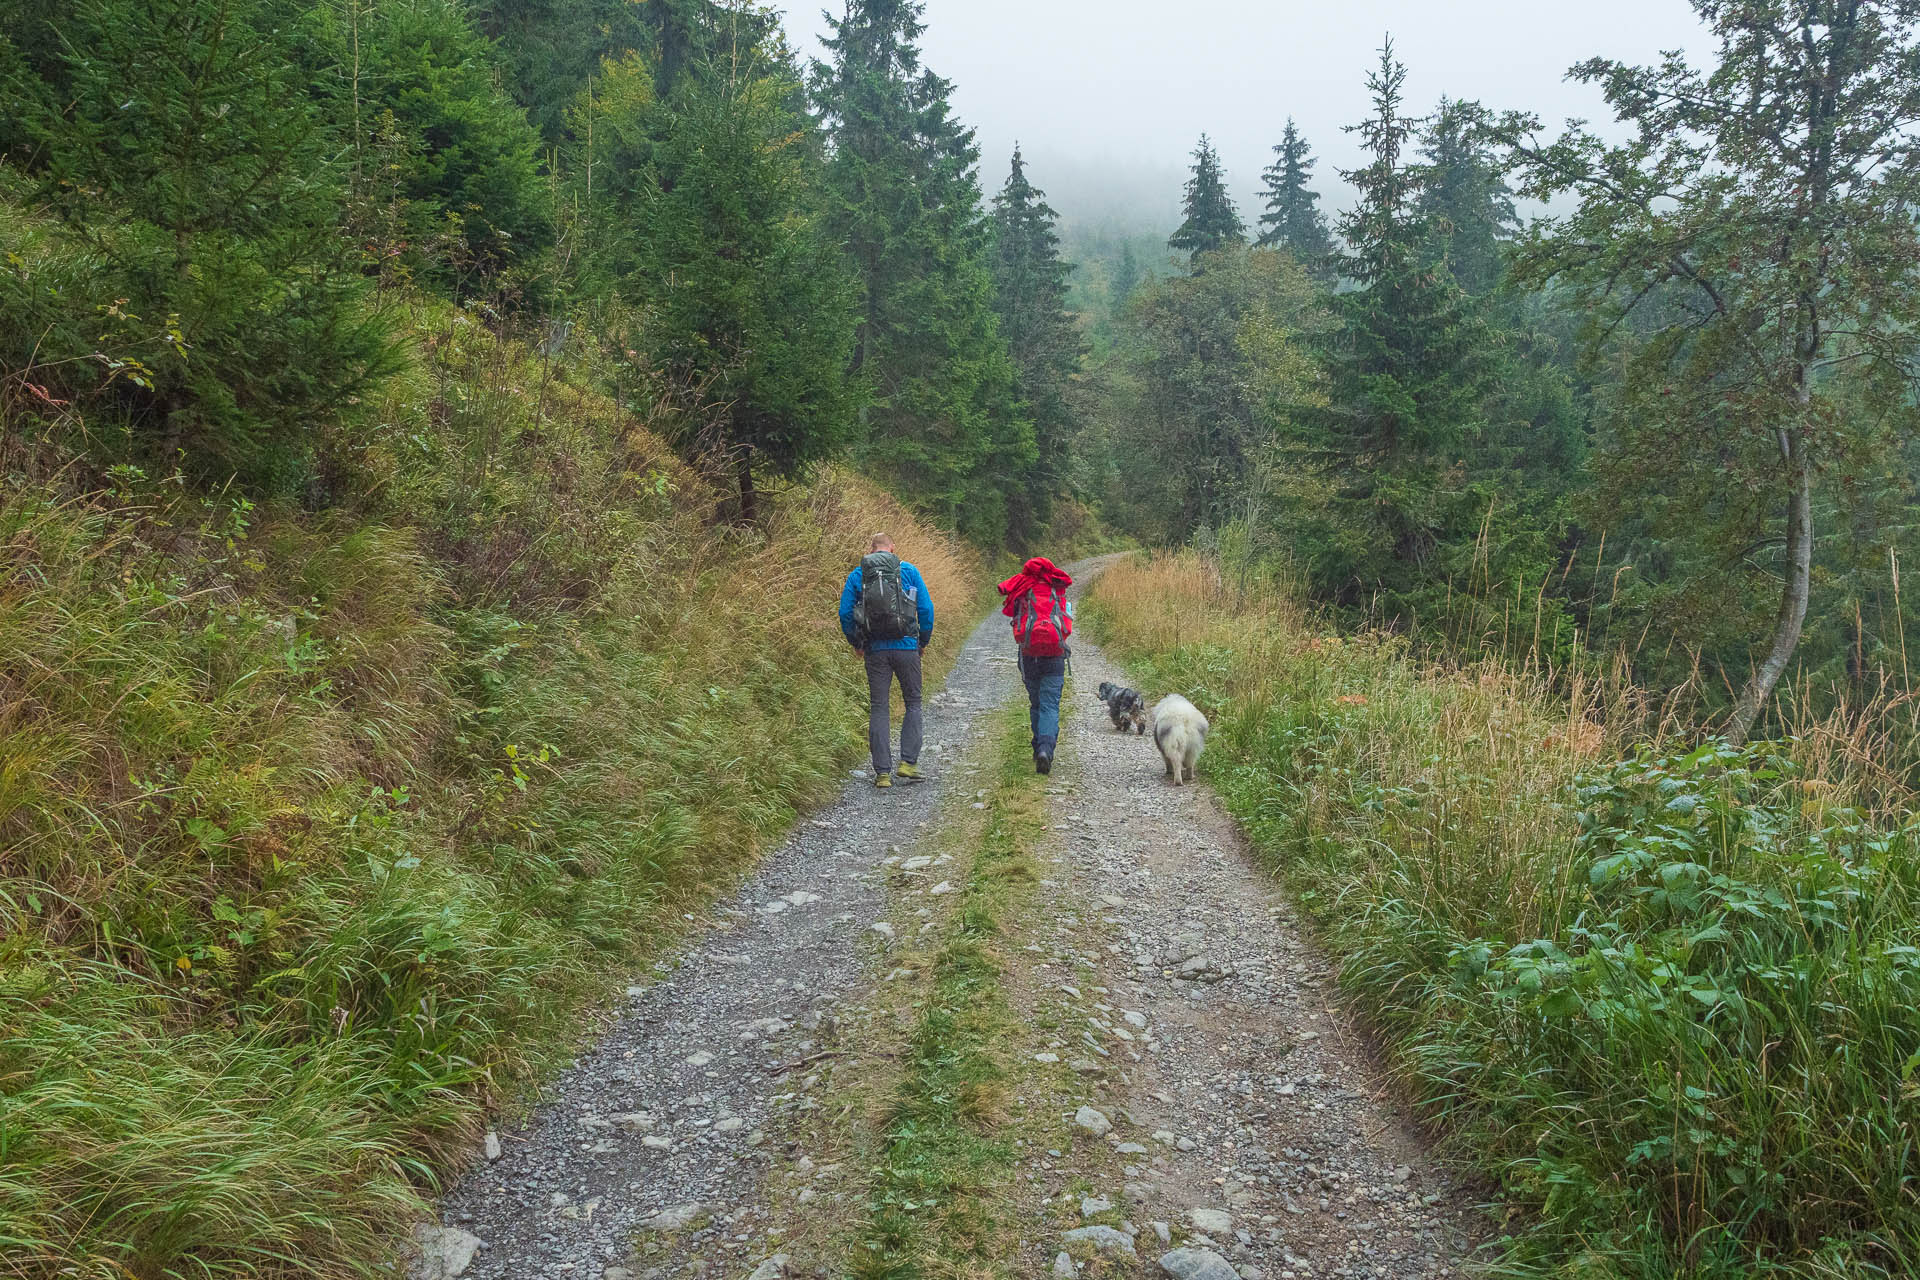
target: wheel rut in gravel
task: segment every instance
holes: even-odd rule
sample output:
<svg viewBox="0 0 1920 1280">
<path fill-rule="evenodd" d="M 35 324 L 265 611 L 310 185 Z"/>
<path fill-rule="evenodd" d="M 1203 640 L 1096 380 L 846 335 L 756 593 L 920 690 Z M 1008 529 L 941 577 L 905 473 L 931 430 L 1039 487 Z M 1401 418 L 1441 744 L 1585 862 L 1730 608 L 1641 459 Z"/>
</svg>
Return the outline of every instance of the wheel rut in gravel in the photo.
<svg viewBox="0 0 1920 1280">
<path fill-rule="evenodd" d="M 502 1134 L 443 1204 L 443 1228 L 429 1229 L 423 1275 L 611 1280 L 719 1280 L 923 1274 L 925 1258 L 875 1262 L 872 1230 L 883 1214 L 934 1214 L 949 1274 L 1098 1277 L 1184 1271 L 1195 1280 L 1456 1276 L 1485 1228 L 1468 1192 L 1431 1159 L 1342 1010 L 1328 965 L 1205 787 L 1171 787 L 1150 739 L 1115 733 L 1090 690 L 1123 674 L 1078 637 L 1055 774 L 1018 783 L 1044 795 L 1044 828 L 1030 856 L 1042 880 L 992 938 L 999 985 L 1014 1013 L 994 1050 L 1001 1080 L 977 1122 L 992 1158 L 970 1172 L 964 1204 L 878 1202 L 907 1080 L 913 1022 L 924 1015 L 938 959 L 925 953 L 950 926 L 967 860 L 1007 747 L 1007 706 L 1023 698 L 1001 619 L 981 625 L 928 709 L 929 782 L 883 793 L 854 778 L 836 805 L 807 821 L 629 997 L 602 1039 L 553 1084 L 526 1126 Z"/>
</svg>

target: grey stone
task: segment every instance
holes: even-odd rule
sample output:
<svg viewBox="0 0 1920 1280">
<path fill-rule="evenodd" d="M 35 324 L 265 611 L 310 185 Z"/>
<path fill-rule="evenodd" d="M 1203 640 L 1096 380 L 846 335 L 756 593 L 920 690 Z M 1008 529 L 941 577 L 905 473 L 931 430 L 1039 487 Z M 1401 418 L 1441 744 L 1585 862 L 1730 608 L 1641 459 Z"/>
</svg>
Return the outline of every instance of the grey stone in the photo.
<svg viewBox="0 0 1920 1280">
<path fill-rule="evenodd" d="M 1164 1221 L 1155 1221 L 1151 1224 L 1154 1233 L 1162 1245 L 1171 1244 L 1171 1231 L 1170 1224 Z"/>
<path fill-rule="evenodd" d="M 1087 1196 L 1082 1199 L 1080 1209 L 1082 1218 L 1090 1218 L 1112 1211 L 1114 1206 L 1112 1200 L 1105 1197 Z"/>
<path fill-rule="evenodd" d="M 1160 1255 L 1158 1263 L 1163 1272 L 1176 1280 L 1240 1280 L 1238 1274 L 1227 1260 L 1209 1249 L 1184 1248 Z"/>
<path fill-rule="evenodd" d="M 1060 1280 L 1068 1280 L 1077 1275 L 1077 1269 L 1070 1254 L 1062 1250 L 1057 1254 L 1052 1267 L 1052 1275 Z"/>
<path fill-rule="evenodd" d="M 1232 1231 L 1232 1220 L 1229 1214 L 1221 1210 L 1209 1208 L 1196 1208 L 1189 1211 L 1188 1218 L 1190 1225 L 1195 1229 L 1211 1236 L 1222 1237 L 1229 1235 Z"/>
<path fill-rule="evenodd" d="M 1130 1255 L 1135 1253 L 1134 1240 L 1129 1236 L 1112 1226 L 1096 1225 L 1069 1230 L 1062 1238 L 1068 1244 L 1083 1242 L 1091 1244 L 1101 1253 L 1116 1253 Z"/>
<path fill-rule="evenodd" d="M 498 1133 L 490 1130 L 483 1137 L 483 1156 L 489 1162 L 499 1161 L 503 1155 L 503 1148 Z"/>
<path fill-rule="evenodd" d="M 748 1280 L 783 1280 L 788 1274 L 791 1260 L 788 1254 L 774 1254 L 763 1260 L 751 1274 Z"/>
<path fill-rule="evenodd" d="M 413 1238 L 418 1254 L 409 1273 L 413 1280 L 454 1280 L 465 1272 L 484 1243 L 479 1237 L 461 1229 L 422 1224 L 416 1227 Z"/>
<path fill-rule="evenodd" d="M 1104 1113 L 1090 1106 L 1082 1105 L 1077 1111 L 1074 1117 L 1075 1125 L 1096 1137 L 1104 1136 L 1112 1130 L 1112 1123 Z"/>
<path fill-rule="evenodd" d="M 682 1230 L 710 1211 L 707 1205 L 697 1202 L 692 1202 L 663 1209 L 642 1220 L 638 1226 L 643 1230 L 670 1232 Z"/>
</svg>

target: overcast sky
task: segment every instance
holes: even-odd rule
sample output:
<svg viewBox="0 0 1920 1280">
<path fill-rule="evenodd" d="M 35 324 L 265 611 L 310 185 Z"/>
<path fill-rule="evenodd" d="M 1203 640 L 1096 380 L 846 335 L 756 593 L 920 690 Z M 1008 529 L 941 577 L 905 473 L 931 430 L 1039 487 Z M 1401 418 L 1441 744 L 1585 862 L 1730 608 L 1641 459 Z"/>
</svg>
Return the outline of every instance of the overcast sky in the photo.
<svg viewBox="0 0 1920 1280">
<path fill-rule="evenodd" d="M 1329 203 L 1346 200 L 1332 169 L 1355 163 L 1354 140 L 1340 130 L 1369 114 L 1364 78 L 1387 31 L 1408 66 L 1409 101 L 1424 112 L 1444 93 L 1501 108 L 1526 108 L 1551 119 L 1606 116 L 1597 92 L 1563 79 L 1571 64 L 1596 54 L 1643 63 L 1676 46 L 1698 57 L 1711 51 L 1686 0 L 1312 0 L 1188 0 L 1174 4 L 1130 0 L 927 0 L 926 65 L 956 83 L 956 110 L 979 132 L 984 187 L 998 189 L 1015 140 L 1024 146 L 1033 176 L 1068 220 L 1096 221 L 1127 205 L 1149 226 L 1172 215 L 1191 149 L 1203 129 L 1215 139 L 1248 222 L 1260 174 L 1289 114 L 1295 118 L 1322 160 L 1316 176 Z M 823 30 L 819 0 L 782 0 L 796 46 L 811 55 Z"/>
</svg>

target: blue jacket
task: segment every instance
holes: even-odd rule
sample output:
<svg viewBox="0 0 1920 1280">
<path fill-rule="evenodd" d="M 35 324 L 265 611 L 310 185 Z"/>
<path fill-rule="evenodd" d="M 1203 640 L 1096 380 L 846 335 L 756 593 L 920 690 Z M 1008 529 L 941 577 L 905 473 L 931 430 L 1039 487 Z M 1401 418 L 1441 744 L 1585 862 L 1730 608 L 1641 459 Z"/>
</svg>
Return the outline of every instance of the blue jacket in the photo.
<svg viewBox="0 0 1920 1280">
<path fill-rule="evenodd" d="M 914 601 L 918 613 L 919 636 L 872 642 L 867 647 L 873 650 L 907 650 L 924 649 L 930 641 L 934 628 L 935 616 L 930 594 L 918 569 L 910 563 L 902 561 L 901 581 L 908 598 Z M 861 592 L 861 569 L 856 566 L 847 579 L 840 601 L 839 616 L 843 632 L 850 644 L 856 643 L 854 624 L 854 609 Z"/>
</svg>

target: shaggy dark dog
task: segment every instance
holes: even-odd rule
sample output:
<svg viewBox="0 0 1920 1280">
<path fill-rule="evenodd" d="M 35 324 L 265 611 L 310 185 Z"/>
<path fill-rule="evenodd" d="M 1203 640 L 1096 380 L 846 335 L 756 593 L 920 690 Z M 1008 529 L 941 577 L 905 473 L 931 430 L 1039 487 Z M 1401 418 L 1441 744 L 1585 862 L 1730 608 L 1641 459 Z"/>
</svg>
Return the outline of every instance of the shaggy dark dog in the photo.
<svg viewBox="0 0 1920 1280">
<path fill-rule="evenodd" d="M 1124 732 L 1130 725 L 1138 735 L 1145 735 L 1147 720 L 1146 705 L 1141 695 L 1133 689 L 1120 687 L 1103 681 L 1099 686 L 1097 695 L 1100 701 L 1105 704 L 1116 730 Z"/>
</svg>

